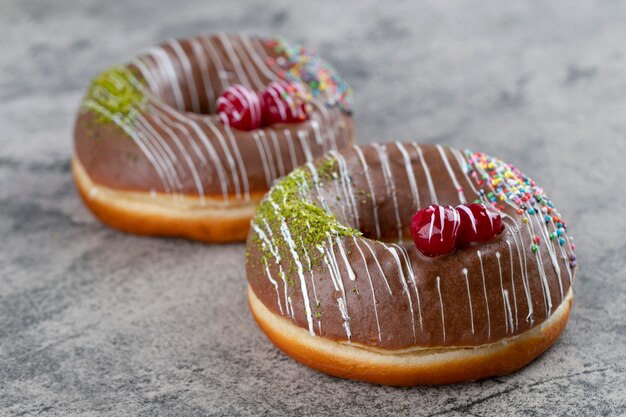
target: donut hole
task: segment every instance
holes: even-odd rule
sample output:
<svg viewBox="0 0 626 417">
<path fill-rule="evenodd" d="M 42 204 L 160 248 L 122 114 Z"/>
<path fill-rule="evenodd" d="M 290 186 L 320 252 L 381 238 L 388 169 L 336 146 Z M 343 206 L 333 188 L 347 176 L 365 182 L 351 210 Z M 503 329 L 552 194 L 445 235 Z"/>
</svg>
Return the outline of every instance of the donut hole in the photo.
<svg viewBox="0 0 626 417">
<path fill-rule="evenodd" d="M 340 223 L 347 227 L 354 229 L 359 230 L 364 238 L 390 243 L 402 243 L 407 241 L 411 242 L 410 227 L 410 220 L 414 212 L 411 212 L 405 208 L 399 210 L 400 218 L 401 222 L 398 224 L 395 213 L 395 207 L 387 200 L 377 198 L 377 221 L 373 213 L 371 200 L 366 202 L 362 199 L 358 200 L 357 206 L 358 222 L 354 215 L 341 200 L 337 200 L 328 203 L 331 212 Z M 336 199 L 337 194 L 327 196 Z M 366 198 L 371 199 L 368 195 Z"/>
<path fill-rule="evenodd" d="M 433 204 L 457 206 L 460 202 L 458 191 L 451 180 L 437 180 L 436 193 L 432 192 L 422 179 L 425 175 L 425 169 L 432 178 L 450 179 L 450 175 L 435 146 L 429 145 L 420 145 L 420 152 L 429 155 L 430 164 L 422 164 L 417 147 L 407 143 L 403 144 L 394 143 L 385 145 L 371 145 L 359 147 L 362 157 L 352 151 L 344 157 L 334 154 L 327 156 L 326 161 L 321 167 L 322 176 L 325 172 L 324 164 L 332 167 L 331 180 L 323 182 L 323 187 L 319 188 L 320 197 L 340 223 L 351 228 L 359 230 L 365 238 L 392 243 L 412 243 L 410 225 L 413 215 L 421 209 Z M 368 175 L 364 175 L 363 160 L 367 168 Z"/>
<path fill-rule="evenodd" d="M 264 62 L 265 56 L 263 44 L 257 38 L 237 36 L 208 36 L 204 35 L 183 40 L 173 40 L 151 49 L 132 63 L 144 80 L 149 91 L 156 99 L 181 112 L 209 115 L 216 115 L 216 101 L 226 88 L 234 84 L 240 84 L 257 92 L 271 81 L 266 74 L 260 70 L 258 62 Z"/>
</svg>

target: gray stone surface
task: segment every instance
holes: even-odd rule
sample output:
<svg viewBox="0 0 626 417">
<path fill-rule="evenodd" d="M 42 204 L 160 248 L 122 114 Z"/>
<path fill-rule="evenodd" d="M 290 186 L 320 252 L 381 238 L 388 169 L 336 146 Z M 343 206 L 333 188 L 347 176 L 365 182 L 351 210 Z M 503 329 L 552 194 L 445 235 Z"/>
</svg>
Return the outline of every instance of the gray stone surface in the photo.
<svg viewBox="0 0 626 417">
<path fill-rule="evenodd" d="M 347 2 L 191 1 L 184 5 L 165 0 L 52 1 L 0 0 L 0 415 L 332 415 L 626 415 L 626 245 L 625 198 L 626 110 L 626 5 L 622 2 L 429 2 Z M 576 299 L 569 327 L 556 346 L 520 373 L 477 383 L 407 389 L 373 386 L 324 376 L 295 363 L 275 349 L 253 323 L 245 302 L 244 249 L 242 244 L 213 246 L 176 240 L 133 237 L 103 227 L 83 207 L 73 187 L 69 170 L 72 124 L 84 87 L 97 72 L 169 37 L 221 30 L 280 34 L 316 48 L 338 68 L 355 89 L 359 141 L 414 139 L 482 150 L 517 164 L 547 189 L 570 224 L 582 267 L 575 286 Z"/>
</svg>

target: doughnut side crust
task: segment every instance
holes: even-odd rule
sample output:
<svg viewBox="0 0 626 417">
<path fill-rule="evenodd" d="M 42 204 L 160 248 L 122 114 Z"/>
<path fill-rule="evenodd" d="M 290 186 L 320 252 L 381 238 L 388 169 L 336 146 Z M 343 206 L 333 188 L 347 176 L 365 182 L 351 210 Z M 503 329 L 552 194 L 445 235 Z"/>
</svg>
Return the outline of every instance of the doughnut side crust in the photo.
<svg viewBox="0 0 626 417">
<path fill-rule="evenodd" d="M 519 335 L 501 340 L 495 343 L 472 347 L 420 348 L 397 350 L 374 349 L 361 345 L 335 341 L 325 338 L 312 336 L 304 329 L 284 318 L 272 312 L 260 301 L 249 286 L 248 293 L 248 302 L 252 313 L 256 321 L 268 338 L 282 351 L 296 360 L 319 371 L 335 376 L 377 384 L 400 386 L 443 384 L 472 381 L 513 372 L 523 367 L 541 354 L 554 344 L 566 327 L 573 299 L 573 292 L 571 288 L 559 306 L 549 318 L 539 325 Z"/>
<path fill-rule="evenodd" d="M 72 171 L 75 184 L 83 201 L 96 217 L 106 224 L 125 232 L 142 235 L 183 237 L 194 240 L 216 243 L 242 241 L 248 233 L 250 220 L 258 203 L 262 197 L 262 193 L 251 194 L 249 201 L 233 200 L 224 202 L 221 196 L 214 199 L 206 198 L 202 205 L 198 196 L 186 196 L 174 201 L 171 195 L 159 193 L 152 196 L 149 192 L 116 190 L 93 182 L 78 158 L 74 156 L 72 162 Z"/>
</svg>

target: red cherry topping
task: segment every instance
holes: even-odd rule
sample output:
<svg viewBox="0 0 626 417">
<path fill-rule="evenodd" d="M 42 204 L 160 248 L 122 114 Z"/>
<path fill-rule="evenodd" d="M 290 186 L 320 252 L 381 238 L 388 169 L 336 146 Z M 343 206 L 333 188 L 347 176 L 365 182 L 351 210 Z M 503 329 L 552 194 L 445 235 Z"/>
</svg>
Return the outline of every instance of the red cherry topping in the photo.
<svg viewBox="0 0 626 417">
<path fill-rule="evenodd" d="M 217 111 L 224 124 L 229 125 L 236 129 L 248 131 L 260 128 L 262 121 L 262 113 L 261 102 L 258 95 L 253 91 L 239 84 L 235 84 L 225 89 L 217 101 Z"/>
<path fill-rule="evenodd" d="M 472 242 L 480 242 L 488 240 L 499 234 L 505 229 L 500 215 L 497 211 L 483 204 L 472 203 L 457 206 L 456 209 L 459 213 L 461 221 L 461 225 L 458 236 L 457 243 L 460 245 L 466 245 Z"/>
<path fill-rule="evenodd" d="M 285 81 L 271 82 L 261 95 L 264 108 L 263 121 L 264 125 L 271 125 L 277 123 L 299 123 L 308 119 L 306 91 L 299 84 L 291 83 Z"/>
<path fill-rule="evenodd" d="M 417 212 L 412 219 L 410 229 L 412 237 L 419 251 L 425 255 L 432 257 L 437 256 L 451 252 L 456 248 L 456 241 L 460 225 L 460 219 L 459 214 L 452 206 L 444 206 L 432 205 Z"/>
</svg>

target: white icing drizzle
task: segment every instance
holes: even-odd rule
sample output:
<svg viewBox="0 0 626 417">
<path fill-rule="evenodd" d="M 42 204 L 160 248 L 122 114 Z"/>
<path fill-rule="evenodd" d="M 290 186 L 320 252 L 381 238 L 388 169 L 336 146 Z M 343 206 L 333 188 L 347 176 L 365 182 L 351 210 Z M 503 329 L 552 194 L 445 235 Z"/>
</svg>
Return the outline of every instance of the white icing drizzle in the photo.
<svg viewBox="0 0 626 417">
<path fill-rule="evenodd" d="M 160 166 L 168 184 L 166 191 L 173 193 L 173 197 L 175 200 L 177 196 L 175 174 L 173 166 L 167 162 L 167 156 L 164 156 L 160 149 L 155 145 L 150 136 L 145 134 L 145 130 L 137 129 L 137 136 L 151 152 L 154 158 Z"/>
<path fill-rule="evenodd" d="M 200 66 L 200 73 L 204 88 L 205 97 L 207 102 L 207 110 L 211 112 L 216 110 L 215 105 L 217 97 L 211 81 L 207 59 L 202 49 L 203 49 L 202 44 L 195 38 L 189 40 L 194 55 Z"/>
<path fill-rule="evenodd" d="M 229 125 L 224 125 L 225 130 L 226 134 L 229 139 L 229 143 L 234 151 L 234 153 L 241 176 L 244 192 L 244 197 L 245 201 L 250 201 L 250 191 L 247 171 L 238 145 L 233 134 L 231 129 Z"/>
<path fill-rule="evenodd" d="M 278 178 L 278 173 L 276 169 L 276 162 L 275 164 L 273 153 L 264 131 L 263 130 L 259 130 L 255 132 L 259 138 L 259 142 L 263 148 L 268 160 L 268 164 L 271 174 L 270 184 L 274 179 Z"/>
<path fill-rule="evenodd" d="M 413 334 L 414 340 L 417 340 L 413 304 L 403 269 L 403 268 L 395 248 L 383 244 L 383 246 L 387 251 L 391 253 L 396 263 L 398 269 L 400 281 L 402 285 L 403 289 L 403 293 L 406 294 L 409 305 L 412 327 Z"/>
<path fill-rule="evenodd" d="M 203 118 L 199 121 L 210 129 L 215 137 L 217 138 L 219 143 L 226 158 L 226 161 L 230 169 L 230 174 L 232 178 L 234 186 L 236 199 L 241 197 L 241 190 L 238 170 L 237 169 L 234 158 L 227 145 L 224 137 L 216 126 L 207 118 Z"/>
<path fill-rule="evenodd" d="M 307 285 L 303 272 L 303 268 L 298 255 L 295 245 L 288 227 L 284 219 L 282 219 L 280 228 L 284 238 L 288 245 L 297 268 L 297 273 L 300 280 L 300 285 L 306 313 L 306 317 L 310 334 L 315 335 L 313 328 L 313 322 Z"/>
<path fill-rule="evenodd" d="M 196 113 L 200 113 L 200 100 L 198 96 L 198 89 L 193 74 L 190 61 L 187 55 L 177 40 L 171 40 L 167 43 L 173 50 L 176 57 L 182 67 L 186 82 L 187 90 L 191 100 L 191 109 Z"/>
<path fill-rule="evenodd" d="M 360 228 L 357 204 L 350 180 L 347 164 L 345 159 L 342 155 L 335 151 L 330 151 L 329 153 L 332 157 L 336 158 L 339 169 L 339 178 L 342 188 L 342 193 L 347 203 L 347 207 L 354 222 L 355 228 L 359 229 Z"/>
<path fill-rule="evenodd" d="M 537 221 L 539 230 L 547 248 L 550 260 L 557 275 L 561 300 L 563 299 L 563 287 L 560 269 L 556 255 L 556 251 L 554 247 L 554 243 L 550 243 L 549 234 L 546 223 L 542 221 L 543 216 L 539 210 L 537 215 L 530 215 L 526 211 L 522 216 L 522 220 L 526 219 L 526 225 L 531 238 L 538 235 L 535 232 L 535 227 L 533 223 L 533 219 Z M 535 254 L 544 303 L 546 310 L 546 315 L 549 316 L 552 310 L 552 298 L 546 275 L 542 257 L 541 250 L 537 250 Z M 504 203 L 516 209 L 520 207 L 509 199 L 504 199 Z M 482 175 L 486 175 L 485 171 L 479 166 L 475 166 L 476 170 Z M 524 246 L 522 244 L 522 249 L 524 252 L 524 259 L 526 274 L 527 278 L 526 261 L 526 255 Z M 563 258 L 565 265 L 567 265 L 567 258 L 565 255 Z M 518 225 L 514 219 L 510 219 L 514 222 L 517 227 Z M 570 277 L 572 273 L 566 268 Z M 503 217 L 510 217 L 502 213 Z M 520 233 L 520 241 L 524 241 L 523 240 Z M 520 246 L 516 239 L 516 245 Z M 484 196 L 481 200 L 485 201 Z"/>
<path fill-rule="evenodd" d="M 260 142 L 260 138 L 256 132 L 253 132 L 252 136 L 256 144 L 259 153 L 263 168 L 265 176 L 267 187 L 271 187 L 272 181 L 273 179 L 270 170 L 267 155 L 266 157 L 265 152 Z"/>
<path fill-rule="evenodd" d="M 295 149 L 291 135 L 291 132 L 286 129 L 283 131 L 288 145 L 291 162 L 291 166 L 290 169 L 292 169 L 299 165 L 298 159 L 296 154 Z"/>
<path fill-rule="evenodd" d="M 272 142 L 275 153 L 277 157 L 278 164 L 278 168 L 279 172 L 278 173 L 280 177 L 284 176 L 287 172 L 286 172 L 281 150 L 276 133 L 273 130 L 269 130 L 269 134 L 272 139 Z"/>
<path fill-rule="evenodd" d="M 419 196 L 418 189 L 410 157 L 406 149 L 400 142 L 396 141 L 395 144 L 401 153 L 403 158 L 406 173 L 408 178 L 412 196 L 413 202 L 415 206 L 415 210 L 419 211 L 421 207 Z"/>
<path fill-rule="evenodd" d="M 272 242 L 266 236 L 262 229 L 261 229 L 252 222 L 251 226 L 256 233 L 263 242 L 264 247 L 268 247 L 267 248 L 274 256 L 278 256 L 277 251 L 274 247 Z M 264 257 L 262 261 L 265 267 L 266 276 L 270 282 L 275 288 L 277 299 L 277 304 L 282 315 L 283 313 L 283 309 L 281 303 L 278 285 L 277 281 L 272 278 L 267 261 Z"/>
<path fill-rule="evenodd" d="M 287 300 L 288 302 L 288 306 L 292 319 L 295 318 L 295 314 L 293 306 L 293 304 L 291 296 L 288 296 Z"/>
<path fill-rule="evenodd" d="M 177 72 L 169 55 L 162 47 L 152 47 L 147 50 L 147 54 L 153 57 L 158 64 L 157 67 L 161 70 L 161 75 L 167 80 L 166 85 L 170 86 L 175 98 L 177 109 L 182 112 L 185 108 L 184 100 L 178 79 Z"/>
<path fill-rule="evenodd" d="M 553 242 L 552 244 L 559 247 L 564 263 L 567 267 L 568 264 L 568 256 L 566 252 L 563 247 L 564 246 L 559 245 L 558 246 L 556 242 Z M 565 268 L 568 274 L 568 279 L 570 286 L 573 282 L 573 278 L 570 269 L 572 268 L 565 267 L 567 268 Z M 573 254 L 573 249 L 572 251 L 571 246 L 570 237 L 568 236 L 564 235 L 567 242 L 572 254 Z M 551 218 L 550 221 L 555 231 L 556 229 L 557 231 L 557 227 L 554 222 L 553 218 Z"/>
<path fill-rule="evenodd" d="M 334 252 L 333 242 L 330 237 L 328 237 L 328 248 L 325 252 L 321 247 L 322 252 L 327 259 L 327 263 L 336 291 L 341 291 L 341 297 L 337 299 L 337 301 L 341 315 L 344 321 L 344 327 L 348 340 L 350 340 L 351 334 L 349 322 L 350 318 L 348 312 L 346 301 L 346 294 L 336 258 Z"/>
<path fill-rule="evenodd" d="M 317 145 L 323 147 L 325 152 L 326 151 L 321 133 L 319 126 L 319 122 L 317 119 L 317 114 L 314 114 L 315 119 L 314 119 L 309 122 L 312 128 L 314 134 L 314 138 Z M 295 110 L 296 109 L 291 109 L 291 113 L 293 114 Z"/>
<path fill-rule="evenodd" d="M 462 271 L 464 275 L 465 279 L 468 297 L 469 307 L 470 311 L 471 329 L 472 335 L 476 334 L 475 333 L 475 330 L 474 319 L 472 301 L 470 289 L 468 276 L 468 272 L 467 268 L 463 268 Z"/>
<path fill-rule="evenodd" d="M 339 249 L 340 253 L 345 265 L 346 269 L 348 273 L 348 276 L 351 281 L 355 281 L 356 277 L 356 276 L 347 258 L 344 247 L 342 241 L 343 240 L 337 239 L 336 244 Z"/>
<path fill-rule="evenodd" d="M 238 78 L 242 80 L 243 84 L 247 86 L 251 86 L 252 85 L 245 72 L 238 57 L 237 56 L 231 43 L 227 36 L 221 33 L 216 36 L 221 42 L 225 52 L 228 57 L 234 68 Z M 262 88 L 265 86 L 257 86 L 257 88 Z"/>
<path fill-rule="evenodd" d="M 500 259 L 501 255 L 497 250 L 495 254 L 497 261 L 499 274 L 499 278 L 501 290 L 504 313 L 505 329 L 506 333 L 509 333 L 507 310 L 506 304 L 508 301 L 507 294 L 508 296 L 508 291 L 504 289 L 503 281 L 502 270 Z M 511 333 L 513 330 L 511 325 L 511 327 Z M 510 312 L 510 305 L 509 310 Z"/>
<path fill-rule="evenodd" d="M 437 289 L 439 298 L 442 326 L 443 341 L 445 342 L 446 338 L 445 321 L 444 307 L 441 293 L 440 282 L 440 278 L 438 275 L 436 278 Z"/>
<path fill-rule="evenodd" d="M 127 124 L 123 122 L 117 114 L 110 113 L 107 109 L 95 103 L 92 104 L 97 111 L 107 116 L 125 131 L 146 157 L 159 177 L 166 190 L 168 190 L 169 186 L 164 173 L 161 167 L 157 162 L 153 154 L 145 145 L 138 136 L 136 131 L 130 128 Z"/>
<path fill-rule="evenodd" d="M 356 152 L 358 156 L 364 171 L 365 176 L 371 198 L 372 209 L 373 213 L 376 232 L 376 238 L 379 239 L 381 238 L 381 234 L 379 221 L 378 216 L 378 210 L 376 198 L 370 175 L 369 168 L 366 161 L 363 153 L 360 147 L 355 145 L 353 148 Z"/>
<path fill-rule="evenodd" d="M 182 144 L 178 136 L 170 127 L 165 124 L 159 116 L 155 116 L 153 119 L 158 126 L 164 131 L 176 146 L 183 158 L 192 176 L 199 196 L 200 202 L 203 206 L 205 203 L 205 195 L 203 186 L 198 172 L 190 155 Z"/>
<path fill-rule="evenodd" d="M 258 90 L 262 90 L 266 85 L 261 79 L 258 74 L 254 69 L 255 66 L 253 65 L 251 60 L 247 57 L 245 46 L 242 48 L 237 48 L 233 47 L 232 49 L 234 52 L 240 59 L 243 64 L 243 68 L 253 81 L 255 85 Z M 240 40 L 241 36 L 235 36 L 232 40 Z M 233 45 L 233 42 L 227 38 L 229 42 Z"/>
<path fill-rule="evenodd" d="M 524 245 L 519 244 L 524 241 L 519 226 L 521 223 L 516 222 L 512 217 L 501 211 L 503 222 L 509 221 L 513 224 L 509 226 L 509 230 L 512 230 L 511 235 L 515 242 L 516 250 L 518 255 L 520 267 L 520 272 L 527 302 L 528 312 L 525 320 L 531 324 L 534 324 L 534 309 L 530 292 L 530 287 L 528 279 L 528 274 L 526 253 Z M 464 159 L 457 150 L 451 150 L 456 158 L 460 168 L 466 178 L 468 183 L 473 191 L 485 205 L 490 204 L 486 197 L 478 192 L 469 178 L 463 164 Z M 516 320 L 516 331 L 518 327 L 517 312 L 517 304 L 515 292 L 515 287 L 513 283 L 513 265 L 511 244 L 508 239 L 507 242 L 511 256 L 511 263 L 512 285 L 515 300 Z M 474 168 L 482 175 L 488 175 L 479 165 Z M 506 199 L 505 203 L 516 209 L 519 207 Z M 519 242 L 516 234 L 519 234 Z"/>
<path fill-rule="evenodd" d="M 164 139 L 146 120 L 142 115 L 138 115 L 137 119 L 142 133 L 160 156 L 172 180 L 174 186 L 180 191 L 183 187 L 179 177 L 179 169 L 176 169 L 182 167 L 171 148 Z"/>
<path fill-rule="evenodd" d="M 281 279 L 283 283 L 285 307 L 288 313 L 289 317 L 294 318 L 292 314 L 289 306 L 288 295 L 288 284 L 286 280 L 282 265 L 279 265 L 279 276 Z"/>
<path fill-rule="evenodd" d="M 513 321 L 509 296 L 508 290 L 504 289 L 503 292 L 504 296 L 504 300 L 506 304 L 505 317 L 505 321 L 507 317 L 507 312 L 508 314 L 507 330 L 507 332 L 510 327 L 512 333 L 513 331 Z"/>
<path fill-rule="evenodd" d="M 421 147 L 417 143 L 413 142 L 413 146 L 414 146 L 419 156 L 420 162 L 424 171 L 425 176 L 428 184 L 430 196 L 431 196 L 432 204 L 438 205 L 438 201 L 435 188 L 432 180 L 429 168 L 425 161 Z"/>
<path fill-rule="evenodd" d="M 160 125 L 179 130 L 182 134 L 177 136 L 180 138 L 184 138 L 191 147 L 203 166 L 208 164 L 208 161 L 198 145 L 194 136 L 186 126 L 171 119 L 170 116 L 161 111 L 158 105 L 150 104 L 150 110 L 155 120 L 160 121 Z"/>
<path fill-rule="evenodd" d="M 148 150 L 149 149 L 155 160 L 160 167 L 164 175 L 167 182 L 167 186 L 166 191 L 175 193 L 176 188 L 175 172 L 170 160 L 168 162 L 168 157 L 162 153 L 158 146 L 153 143 L 150 135 L 145 134 L 142 129 L 137 129 L 137 136 L 140 141 L 141 140 Z"/>
<path fill-rule="evenodd" d="M 323 120 L 326 132 L 326 137 L 328 137 L 330 145 L 332 150 L 338 150 L 337 138 L 335 132 L 336 124 L 332 119 L 330 114 L 327 108 L 324 104 L 313 101 L 312 103 L 313 107 L 317 109 Z M 324 144 L 325 147 L 325 141 Z"/>
<path fill-rule="evenodd" d="M 297 135 L 304 153 L 306 161 L 309 162 L 313 160 L 314 158 L 309 145 L 308 140 L 308 136 L 309 136 L 308 132 L 300 130 L 298 130 Z"/>
<path fill-rule="evenodd" d="M 207 151 L 216 168 L 222 192 L 224 199 L 227 199 L 228 195 L 228 186 L 227 177 L 222 162 L 208 137 L 194 120 L 183 116 L 171 110 L 166 105 L 161 108 L 174 119 L 187 126 L 195 133 L 202 143 Z"/>
<path fill-rule="evenodd" d="M 357 239 L 353 235 L 353 241 L 355 246 L 359 252 L 364 264 L 364 268 L 366 272 L 370 286 L 371 291 L 375 317 L 377 326 L 378 340 L 382 341 L 381 329 L 378 315 L 378 311 L 376 297 L 371 276 L 369 269 L 369 267 L 363 252 L 358 243 Z"/>
<path fill-rule="evenodd" d="M 506 243 L 509 250 L 510 265 L 511 277 L 511 287 L 513 294 L 514 305 L 515 317 L 515 331 L 517 331 L 519 326 L 518 317 L 518 310 L 516 292 L 514 280 L 514 274 L 513 255 L 511 245 L 509 240 L 507 238 Z"/>
<path fill-rule="evenodd" d="M 405 262 L 406 266 L 411 282 L 413 285 L 418 307 L 418 314 L 420 326 L 420 329 L 423 333 L 423 319 L 422 315 L 421 302 L 419 294 L 419 289 L 418 289 L 412 265 L 410 261 L 409 254 L 405 248 L 397 244 L 391 244 L 395 247 L 400 251 Z"/>
<path fill-rule="evenodd" d="M 460 203 L 464 205 L 467 201 L 464 194 L 463 190 L 458 181 L 450 164 L 447 156 L 444 150 L 441 145 L 436 145 L 439 152 L 446 168 L 455 187 L 458 193 Z"/>
<path fill-rule="evenodd" d="M 349 325 L 350 318 L 347 312 L 347 307 L 345 301 L 340 297 L 336 299 L 338 304 L 341 316 L 343 319 L 344 323 L 343 323 L 346 334 L 348 341 L 352 340 L 351 339 L 351 335 L 350 324 Z"/>
<path fill-rule="evenodd" d="M 199 38 L 202 45 L 210 57 L 211 58 L 211 62 L 215 65 L 220 82 L 220 86 L 222 90 L 226 88 L 230 83 L 229 76 L 228 76 L 221 59 L 214 46 L 212 42 L 206 37 L 203 36 Z"/>
<path fill-rule="evenodd" d="M 320 301 L 317 294 L 314 277 L 311 259 L 307 252 L 305 252 L 304 255 L 305 260 L 307 261 L 307 265 L 309 272 L 311 282 L 311 286 L 313 290 L 314 297 L 316 304 L 316 306 L 319 306 Z M 300 236 L 300 243 L 303 247 L 304 246 L 304 242 L 302 238 L 302 236 Z M 308 230 L 311 230 L 310 224 L 307 222 L 307 226 Z"/>
<path fill-rule="evenodd" d="M 560 300 L 562 300 L 564 295 L 563 292 L 563 286 L 560 267 L 559 268 L 556 251 L 549 237 L 549 232 L 546 224 L 543 220 L 543 216 L 536 215 L 532 216 L 531 220 L 534 219 L 538 224 L 538 228 L 541 234 L 541 240 L 546 243 L 544 244 L 548 250 L 548 254 L 550 259 L 558 278 L 559 289 L 560 295 Z M 533 231 L 534 233 L 534 226 L 532 226 Z"/>
<path fill-rule="evenodd" d="M 266 235 L 261 228 L 254 229 L 261 238 L 265 237 L 263 241 L 268 242 L 269 246 L 268 248 L 274 257 L 275 261 L 279 268 L 279 276 L 283 283 L 284 296 L 285 308 L 289 316 L 288 294 L 287 292 L 288 286 L 282 266 L 280 263 L 281 261 L 281 257 L 277 247 L 274 244 L 274 239 L 271 228 L 266 220 L 264 218 L 264 226 L 267 233 Z M 263 233 L 259 233 L 260 230 Z M 280 296 L 279 299 L 280 302 Z"/>
<path fill-rule="evenodd" d="M 550 291 L 541 254 L 541 251 L 537 250 L 535 253 L 535 258 L 537 262 L 537 270 L 538 268 L 540 282 L 543 290 L 544 298 L 546 309 L 546 315 L 549 316 L 551 312 L 552 308 L 552 300 Z M 528 229 L 529 236 L 535 236 L 534 232 L 532 228 L 532 218 L 529 220 L 525 212 L 524 217 L 528 219 L 528 222 L 525 223 Z"/>
<path fill-rule="evenodd" d="M 527 301 L 528 313 L 526 317 L 526 321 L 532 324 L 534 323 L 534 309 L 530 292 L 530 285 L 528 277 L 527 261 L 525 249 L 524 245 L 520 244 L 523 240 L 520 229 L 513 219 L 503 213 L 503 221 L 509 220 L 514 224 L 509 226 L 512 230 L 511 236 L 515 242 L 516 250 L 518 255 L 520 267 L 520 272 Z M 516 234 L 516 232 L 519 236 L 519 242 Z"/>
<path fill-rule="evenodd" d="M 150 90 L 154 94 L 161 94 L 161 86 L 159 82 L 153 77 L 152 72 L 140 58 L 134 58 L 131 62 L 132 66 L 133 65 L 139 70 L 141 75 L 146 81 Z"/>
<path fill-rule="evenodd" d="M 277 78 L 276 74 L 265 64 L 265 60 L 260 57 L 259 51 L 261 51 L 265 58 L 268 58 L 263 47 L 259 42 L 257 48 L 254 48 L 248 36 L 239 36 L 238 39 L 243 45 L 248 54 L 252 59 L 258 69 L 270 80 L 276 80 Z M 255 39 L 257 42 L 259 41 Z"/>
<path fill-rule="evenodd" d="M 486 287 L 486 283 L 484 271 L 482 255 L 480 250 L 478 250 L 477 253 L 478 258 L 480 263 L 482 278 L 486 308 L 487 317 L 488 331 L 488 339 L 491 339 L 491 324 L 490 315 L 489 304 Z"/>
<path fill-rule="evenodd" d="M 394 294 L 393 293 L 385 274 L 375 253 L 370 245 L 366 239 L 362 239 L 361 241 L 365 244 L 372 256 L 375 262 L 383 280 L 390 295 Z"/>
<path fill-rule="evenodd" d="M 395 185 L 389 164 L 388 156 L 386 152 L 386 147 L 375 143 L 372 145 L 376 151 L 379 157 L 387 190 L 387 194 L 391 196 L 394 208 L 396 221 L 396 226 L 398 235 L 398 239 L 401 244 L 403 241 L 403 232 L 402 223 L 400 217 L 398 205 Z"/>
<path fill-rule="evenodd" d="M 307 162 L 305 165 L 309 170 L 312 176 L 313 184 L 316 192 L 316 196 L 321 205 L 326 211 L 330 212 L 330 209 L 328 205 L 321 192 L 319 185 L 319 177 L 318 172 L 315 166 L 312 162 Z"/>
</svg>

